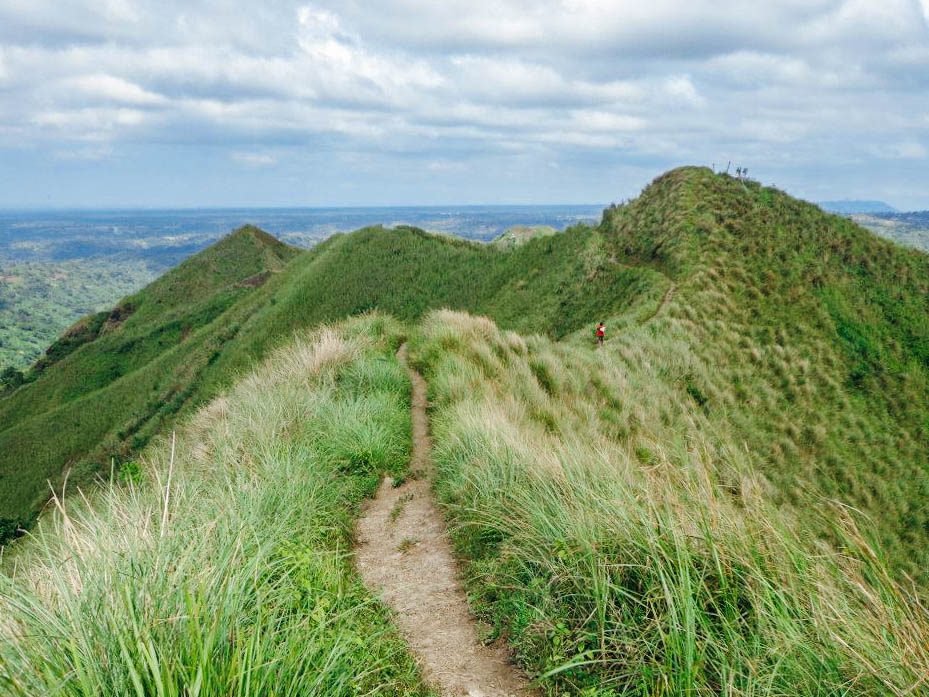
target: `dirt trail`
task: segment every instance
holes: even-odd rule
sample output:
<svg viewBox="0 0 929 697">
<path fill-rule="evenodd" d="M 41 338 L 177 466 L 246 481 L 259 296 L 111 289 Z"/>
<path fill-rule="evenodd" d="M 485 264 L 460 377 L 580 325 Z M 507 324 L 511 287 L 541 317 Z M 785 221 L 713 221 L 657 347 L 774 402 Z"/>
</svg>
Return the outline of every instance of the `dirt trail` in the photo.
<svg viewBox="0 0 929 697">
<path fill-rule="evenodd" d="M 428 430 L 426 384 L 419 374 L 410 369 L 413 386 L 412 403 L 413 447 L 411 466 L 413 476 L 396 489 L 390 478 L 385 478 L 375 498 L 366 508 L 357 526 L 356 564 L 365 584 L 395 611 L 397 623 L 417 659 L 427 681 L 447 697 L 527 697 L 537 694 L 509 661 L 504 647 L 482 645 L 478 639 L 478 625 L 469 613 L 465 594 L 458 581 L 458 573 L 446 534 L 444 520 L 433 499 L 431 489 L 432 467 L 430 457 L 431 443 Z M 405 345 L 397 355 L 405 362 Z"/>
<path fill-rule="evenodd" d="M 673 298 L 677 290 L 676 284 L 672 283 L 663 295 L 662 299 L 654 311 L 640 323 L 644 324 L 650 321 L 663 312 Z"/>
</svg>

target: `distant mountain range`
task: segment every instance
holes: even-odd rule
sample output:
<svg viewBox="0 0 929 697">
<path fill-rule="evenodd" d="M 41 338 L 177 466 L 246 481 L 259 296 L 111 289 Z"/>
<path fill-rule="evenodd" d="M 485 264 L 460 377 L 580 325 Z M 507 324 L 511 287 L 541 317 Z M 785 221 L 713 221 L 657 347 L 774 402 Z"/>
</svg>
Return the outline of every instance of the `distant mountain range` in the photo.
<svg viewBox="0 0 929 697">
<path fill-rule="evenodd" d="M 822 201 L 818 203 L 820 207 L 829 212 L 846 215 L 857 214 L 890 213 L 897 212 L 897 209 L 882 201 L 874 200 L 840 200 L 836 201 Z"/>
</svg>

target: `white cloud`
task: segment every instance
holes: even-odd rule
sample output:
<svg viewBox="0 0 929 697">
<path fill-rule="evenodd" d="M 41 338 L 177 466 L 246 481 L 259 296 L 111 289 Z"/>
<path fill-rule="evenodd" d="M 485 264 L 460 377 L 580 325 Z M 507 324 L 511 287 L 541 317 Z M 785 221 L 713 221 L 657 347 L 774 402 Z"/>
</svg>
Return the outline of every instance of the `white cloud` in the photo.
<svg viewBox="0 0 929 697">
<path fill-rule="evenodd" d="M 926 147 L 920 143 L 915 141 L 905 141 L 894 145 L 889 148 L 888 153 L 893 157 L 900 159 L 906 159 L 919 160 L 926 159 L 929 154 Z"/>
<path fill-rule="evenodd" d="M 929 142 L 929 0 L 781 0 L 776 3 L 746 3 L 741 0 L 678 0 L 447 0 L 439 4 L 399 0 L 285 0 L 262 4 L 222 0 L 222 11 L 206 0 L 72 0 L 11 0 L 0 5 L 0 158 L 4 147 L 30 147 L 49 154 L 121 149 L 122 143 L 226 148 L 227 157 L 244 166 L 267 166 L 316 153 L 336 161 L 348 152 L 389 174 L 397 156 L 441 176 L 465 176 L 478 155 L 555 164 L 568 173 L 567 162 L 603 155 L 602 165 L 619 154 L 665 165 L 684 159 L 709 162 L 741 157 L 771 164 L 789 158 L 797 166 L 894 156 L 915 167 L 926 158 L 923 144 Z"/>
<path fill-rule="evenodd" d="M 70 128 L 74 127 L 82 129 L 109 128 L 124 126 L 136 126 L 142 124 L 147 117 L 143 111 L 125 108 L 112 109 L 108 108 L 84 108 L 69 111 L 47 111 L 38 113 L 33 121 L 40 126 L 47 126 L 59 128 Z"/>
<path fill-rule="evenodd" d="M 81 92 L 88 97 L 131 105 L 146 106 L 162 105 L 168 101 L 165 97 L 145 89 L 131 82 L 115 76 L 104 74 L 97 74 L 93 75 L 84 75 L 68 79 L 65 84 L 70 88 Z"/>
<path fill-rule="evenodd" d="M 705 100 L 698 92 L 691 80 L 689 76 L 682 75 L 669 77 L 665 83 L 665 89 L 668 94 L 682 102 L 698 106 L 704 104 Z"/>
<path fill-rule="evenodd" d="M 619 132 L 638 131 L 644 129 L 647 125 L 645 120 L 638 117 L 596 110 L 572 112 L 572 122 L 580 132 L 586 133 L 593 132 Z"/>
<path fill-rule="evenodd" d="M 267 167 L 277 164 L 277 158 L 266 153 L 233 152 L 231 156 L 233 160 L 241 164 L 251 167 Z"/>
</svg>

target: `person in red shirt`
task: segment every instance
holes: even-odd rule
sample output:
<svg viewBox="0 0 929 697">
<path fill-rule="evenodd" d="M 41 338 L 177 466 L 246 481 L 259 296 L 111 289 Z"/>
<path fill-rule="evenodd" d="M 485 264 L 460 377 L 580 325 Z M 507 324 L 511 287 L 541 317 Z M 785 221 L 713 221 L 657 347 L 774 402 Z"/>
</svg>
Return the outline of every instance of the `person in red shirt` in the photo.
<svg viewBox="0 0 929 697">
<path fill-rule="evenodd" d="M 603 344 L 605 337 L 605 324 L 602 322 L 600 322 L 597 327 L 595 332 L 598 344 Z"/>
</svg>

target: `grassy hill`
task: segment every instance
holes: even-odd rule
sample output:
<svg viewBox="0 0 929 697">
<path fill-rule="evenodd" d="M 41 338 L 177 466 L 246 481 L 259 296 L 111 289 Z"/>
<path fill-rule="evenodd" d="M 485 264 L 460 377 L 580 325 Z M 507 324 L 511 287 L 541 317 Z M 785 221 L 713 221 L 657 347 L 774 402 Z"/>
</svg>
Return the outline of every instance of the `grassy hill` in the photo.
<svg viewBox="0 0 929 697">
<path fill-rule="evenodd" d="M 390 231 L 378 227 L 335 237 L 301 254 L 253 228 L 244 228 L 197 255 L 107 313 L 87 317 L 65 333 L 34 366 L 30 382 L 0 400 L 0 517 L 8 534 L 27 521 L 48 497 L 48 481 L 58 487 L 66 470 L 76 484 L 126 459 L 185 412 L 215 395 L 297 329 L 378 308 L 407 321 L 433 308 L 445 306 L 492 314 L 512 326 L 562 335 L 575 330 L 596 311 L 618 311 L 634 303 L 654 301 L 656 277 L 650 270 L 629 268 L 601 257 L 597 231 L 582 227 L 523 246 L 513 255 L 479 244 L 429 234 L 408 227 Z M 607 284 L 589 284 L 585 280 L 604 266 L 616 267 Z"/>
<path fill-rule="evenodd" d="M 407 377 L 394 357 L 401 327 L 382 318 L 369 318 L 292 338 L 288 346 L 186 424 L 175 439 L 158 439 L 145 453 L 144 468 L 127 470 L 97 488 L 89 503 L 73 498 L 35 531 L 36 537 L 15 550 L 8 574 L 0 573 L 3 647 L 0 651 L 0 695 L 284 695 L 349 696 L 368 694 L 429 697 L 417 669 L 385 613 L 354 576 L 345 552 L 357 503 L 376 488 L 381 470 L 402 476 L 410 448 Z"/>
<path fill-rule="evenodd" d="M 701 361 L 698 353 L 676 332 L 673 302 L 656 316 L 597 349 L 588 342 L 559 342 L 502 331 L 490 320 L 442 310 L 427 319 L 411 340 L 411 354 L 429 380 L 438 475 L 436 486 L 466 571 L 473 608 L 515 647 L 520 658 L 554 695 L 883 695 L 928 694 L 924 681 L 929 662 L 929 615 L 911 586 L 896 584 L 848 511 L 840 503 L 817 499 L 813 511 L 782 504 L 760 467 L 761 457 L 746 449 L 737 429 L 718 425 L 687 375 Z M 829 529 L 828 542 L 814 531 Z"/>
<path fill-rule="evenodd" d="M 608 210 L 599 229 L 580 226 L 503 250 L 403 228 L 392 231 L 374 228 L 336 237 L 302 254 L 253 229 L 244 229 L 192 258 L 110 312 L 84 319 L 53 345 L 34 370 L 35 380 L 0 401 L 0 518 L 21 521 L 40 504 L 67 465 L 76 479 L 128 456 L 181 412 L 212 397 L 296 329 L 378 308 L 406 322 L 442 306 L 487 315 L 506 328 L 563 338 L 612 316 L 611 331 L 620 333 L 651 315 L 673 286 L 672 310 L 683 323 L 678 332 L 701 356 L 685 379 L 713 419 L 734 428 L 760 458 L 764 472 L 784 502 L 798 503 L 804 492 L 838 498 L 873 514 L 889 552 L 914 574 L 926 567 L 922 542 L 929 534 L 929 512 L 922 502 L 929 489 L 923 454 L 929 444 L 927 282 L 927 256 L 886 243 L 851 223 L 768 188 L 694 168 L 671 171 L 627 206 Z"/>
<path fill-rule="evenodd" d="M 298 253 L 253 229 L 240 230 L 105 314 L 89 317 L 63 336 L 33 370 L 33 380 L 0 400 L 0 515 L 15 523 L 31 517 L 68 464 L 77 481 L 134 457 L 154 436 L 223 393 L 203 414 L 249 409 L 247 398 L 315 374 L 314 350 L 293 347 L 294 332 L 364 314 L 337 329 L 344 342 L 384 354 L 373 365 L 327 376 L 326 395 L 365 395 L 375 385 L 391 385 L 389 351 L 406 336 L 413 360 L 430 381 L 440 493 L 466 568 L 476 609 L 515 646 L 521 661 L 553 694 L 848 695 L 922 694 L 918 680 L 929 672 L 929 621 L 922 603 L 929 579 L 929 256 L 877 238 L 853 223 L 773 189 L 698 168 L 681 168 L 656 179 L 634 202 L 608 209 L 599 227 L 580 226 L 504 248 L 431 235 L 412 228 L 360 230 Z M 358 450 L 353 446 L 402 429 L 381 394 L 338 434 L 332 413 L 299 406 L 297 389 L 267 403 L 283 414 L 257 442 L 247 433 L 212 462 L 223 471 L 239 462 L 272 461 L 307 429 L 320 429 L 306 462 L 325 475 L 313 491 L 339 492 L 332 506 L 351 512 L 379 472 L 404 459 L 387 445 Z M 165 443 L 141 451 L 160 467 L 125 465 L 121 474 L 157 502 L 168 457 Z M 123 517 L 124 486 L 115 485 L 103 509 L 88 507 L 88 539 L 105 535 L 109 520 L 151 517 L 153 503 Z M 196 428 L 182 435 L 192 474 L 203 476 Z M 334 538 L 307 533 L 306 549 L 332 550 L 345 541 L 347 521 Z M 156 550 L 165 555 L 201 526 L 192 518 Z M 48 532 L 46 567 L 71 553 Z M 256 491 L 281 480 L 275 469 L 264 480 L 227 485 Z M 607 321 L 608 341 L 595 349 L 591 329 L 599 319 Z M 115 548 L 85 568 L 90 577 L 120 556 Z M 143 586 L 174 608 L 171 588 Z M 393 659 L 402 680 L 416 680 L 404 658 Z M 71 597 L 63 587 L 29 608 Z M 291 521 L 296 498 L 273 513 Z M 122 608 L 100 585 L 99 604 Z M 241 383 L 269 355 L 273 361 Z M 170 631 L 157 641 L 179 641 Z"/>
<path fill-rule="evenodd" d="M 929 507 L 929 469 L 925 458 L 929 437 L 929 256 L 883 241 L 844 218 L 824 214 L 817 208 L 757 184 L 713 176 L 705 170 L 679 170 L 659 179 L 637 201 L 608 215 L 606 237 L 617 254 L 637 258 L 667 273 L 678 286 L 671 309 L 677 335 L 693 347 L 696 359 L 679 379 L 693 391 L 694 401 L 721 428 L 733 429 L 757 457 L 757 465 L 778 500 L 808 508 L 824 497 L 853 505 L 869 515 L 887 553 L 901 569 L 925 579 Z"/>
<path fill-rule="evenodd" d="M 237 321 L 255 310 L 256 292 L 267 275 L 280 270 L 296 252 L 260 231 L 246 227 L 174 269 L 137 294 L 125 298 L 115 309 L 83 318 L 54 343 L 31 369 L 28 382 L 0 400 L 0 539 L 31 518 L 49 495 L 49 482 L 58 487 L 67 471 L 78 484 L 145 443 L 187 403 L 202 373 L 237 332 Z"/>
</svg>

